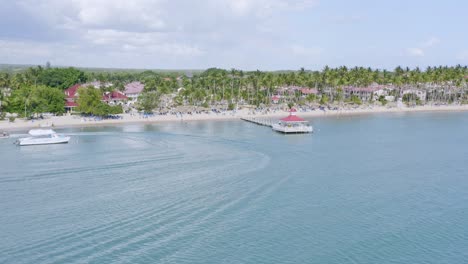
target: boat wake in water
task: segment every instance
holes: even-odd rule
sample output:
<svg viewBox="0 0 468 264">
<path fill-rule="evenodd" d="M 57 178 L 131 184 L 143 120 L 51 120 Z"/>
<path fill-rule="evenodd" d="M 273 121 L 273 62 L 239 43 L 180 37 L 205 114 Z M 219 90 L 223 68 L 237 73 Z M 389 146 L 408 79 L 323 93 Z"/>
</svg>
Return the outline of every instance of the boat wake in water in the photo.
<svg viewBox="0 0 468 264">
<path fill-rule="evenodd" d="M 56 132 L 73 136 L 68 145 L 50 145 L 19 148 L 10 143 L 11 139 L 0 140 L 0 253 L 0 263 L 311 263 L 464 263 L 468 245 L 466 237 L 468 173 L 466 148 L 468 125 L 466 114 L 453 113 L 442 117 L 425 114 L 403 116 L 399 115 L 317 119 L 312 124 L 323 132 L 312 136 L 302 135 L 286 136 L 243 122 L 207 122 L 175 124 L 62 129 Z"/>
</svg>

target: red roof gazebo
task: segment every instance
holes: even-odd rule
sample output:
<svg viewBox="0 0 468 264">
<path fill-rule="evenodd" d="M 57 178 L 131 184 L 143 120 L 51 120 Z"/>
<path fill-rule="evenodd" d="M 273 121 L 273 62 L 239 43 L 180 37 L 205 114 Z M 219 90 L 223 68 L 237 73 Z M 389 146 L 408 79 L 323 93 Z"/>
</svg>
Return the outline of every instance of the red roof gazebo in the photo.
<svg viewBox="0 0 468 264">
<path fill-rule="evenodd" d="M 297 110 L 295 108 L 291 108 L 289 112 L 290 112 L 290 115 L 287 117 L 280 119 L 280 121 L 289 123 L 298 122 L 308 122 L 302 118 L 298 117 L 296 114 Z"/>
</svg>

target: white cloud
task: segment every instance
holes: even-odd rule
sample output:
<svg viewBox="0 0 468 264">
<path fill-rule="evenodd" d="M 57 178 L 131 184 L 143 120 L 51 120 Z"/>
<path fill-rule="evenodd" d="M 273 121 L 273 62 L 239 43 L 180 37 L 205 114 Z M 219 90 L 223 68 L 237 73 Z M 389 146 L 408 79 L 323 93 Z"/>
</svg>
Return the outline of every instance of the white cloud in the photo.
<svg viewBox="0 0 468 264">
<path fill-rule="evenodd" d="M 331 17 L 330 20 L 332 22 L 338 24 L 351 24 L 361 22 L 365 20 L 365 17 L 356 14 L 354 15 L 336 16 Z"/>
<path fill-rule="evenodd" d="M 323 50 L 317 47 L 305 47 L 301 45 L 300 45 L 295 44 L 291 46 L 291 52 L 296 56 L 316 56 L 321 54 Z"/>
<path fill-rule="evenodd" d="M 17 57 L 26 57 L 30 56 L 39 57 L 46 57 L 52 55 L 52 51 L 47 45 L 39 43 L 33 43 L 37 45 L 31 45 L 30 43 L 21 41 L 12 41 L 0 40 L 0 58 Z"/>
<path fill-rule="evenodd" d="M 33 16 L 39 17 L 54 27 L 70 29 L 91 28 L 104 28 L 125 29 L 132 28 L 136 30 L 159 30 L 165 27 L 165 23 L 162 17 L 163 5 L 166 1 L 160 0 L 135 0 L 131 1 L 123 0 L 72 0 L 68 1 L 54 0 L 20 0 L 19 5 Z"/>
<path fill-rule="evenodd" d="M 265 58 L 269 58 L 281 50 L 289 49 L 289 54 L 293 53 L 311 56 L 318 53 L 314 48 L 295 47 L 291 48 L 286 38 L 295 30 L 287 19 L 290 15 L 305 11 L 318 5 L 318 0 L 206 0 L 202 1 L 184 0 L 59 0 L 19 0 L 13 4 L 26 15 L 25 20 L 41 22 L 43 31 L 51 35 L 61 37 L 42 41 L 32 37 L 14 41 L 21 41 L 21 46 L 30 53 L 37 52 L 30 57 L 38 60 L 63 61 L 67 65 L 74 65 L 78 62 L 86 63 L 90 60 L 95 60 L 101 66 L 104 60 L 111 66 L 115 66 L 116 61 L 125 61 L 135 56 L 148 61 L 157 61 L 162 68 L 169 59 L 202 63 L 211 63 L 223 60 L 223 65 L 238 65 L 250 61 L 252 57 L 261 53 Z M 6 57 L 6 48 L 0 52 L 0 60 Z M 72 53 L 65 48 L 77 45 Z M 12 41 L 0 35 L 0 40 Z M 12 55 L 6 61 L 16 61 Z M 15 48 L 9 44 L 8 50 Z M 39 31 L 33 35 L 42 35 Z M 124 68 L 128 65 L 118 65 Z M 136 65 L 140 62 L 133 60 Z"/>
<path fill-rule="evenodd" d="M 419 48 L 408 48 L 406 51 L 409 56 L 420 57 L 426 56 L 425 55 L 425 53 L 423 49 Z"/>
<path fill-rule="evenodd" d="M 231 9 L 235 12 L 233 13 L 244 15 L 250 12 L 254 12 L 258 15 L 262 16 L 277 11 L 283 11 L 292 10 L 299 11 L 316 6 L 318 4 L 318 0 L 217 0 L 226 2 Z"/>
<path fill-rule="evenodd" d="M 463 61 L 468 62 L 468 50 L 465 50 L 460 52 L 459 53 L 457 56 L 457 59 Z"/>
<path fill-rule="evenodd" d="M 50 61 L 64 65 L 69 65 L 69 59 L 78 59 L 83 56 L 79 46 L 72 44 L 63 44 L 57 43 L 53 44 L 34 41 L 4 40 L 0 40 L 0 61 L 10 63 L 33 64 L 43 64 L 47 61 Z"/>
<path fill-rule="evenodd" d="M 437 38 L 437 37 L 433 37 L 425 41 L 422 45 L 422 47 L 426 48 L 430 48 L 434 46 L 435 46 L 440 43 L 440 39 Z"/>
<path fill-rule="evenodd" d="M 91 43 L 105 47 L 117 49 L 121 48 L 125 52 L 131 51 L 133 52 L 166 55 L 173 56 L 198 56 L 203 54 L 204 52 L 196 46 L 177 42 L 171 39 L 171 35 L 166 33 L 156 32 L 129 32 L 113 30 L 89 30 L 84 37 Z"/>
<path fill-rule="evenodd" d="M 419 47 L 409 48 L 406 49 L 406 51 L 407 55 L 415 57 L 423 57 L 426 55 L 427 51 L 440 43 L 440 39 L 436 37 L 432 37 L 427 40 L 421 43 L 420 43 Z"/>
<path fill-rule="evenodd" d="M 290 11 L 301 11 L 313 7 L 318 4 L 318 0 L 207 0 L 203 1 L 181 0 L 177 1 L 161 0 L 72 0 L 68 1 L 54 0 L 19 0 L 19 5 L 33 15 L 38 16 L 51 23 L 73 25 L 77 27 L 119 29 L 131 27 L 136 30 L 163 30 L 177 23 L 191 22 L 216 17 L 222 24 L 223 20 L 250 15 L 259 18 L 266 18 L 274 14 Z M 176 21 L 181 18 L 185 21 Z"/>
</svg>

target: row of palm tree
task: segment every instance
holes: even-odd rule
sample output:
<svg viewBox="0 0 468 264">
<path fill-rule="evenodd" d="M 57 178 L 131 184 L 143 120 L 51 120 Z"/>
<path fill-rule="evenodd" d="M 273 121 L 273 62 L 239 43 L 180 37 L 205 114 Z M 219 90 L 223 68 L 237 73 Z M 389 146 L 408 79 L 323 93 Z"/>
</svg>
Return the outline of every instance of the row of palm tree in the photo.
<svg viewBox="0 0 468 264">
<path fill-rule="evenodd" d="M 281 87 L 308 87 L 317 89 L 320 94 L 326 94 L 332 100 L 342 100 L 343 86 L 365 87 L 372 84 L 391 85 L 397 88 L 410 87 L 427 90 L 428 98 L 439 101 L 466 100 L 468 76 L 468 70 L 467 66 L 458 65 L 453 67 L 444 66 L 434 67 L 428 67 L 423 70 L 398 67 L 391 71 L 359 67 L 349 68 L 345 66 L 334 68 L 326 67 L 320 71 L 309 71 L 302 68 L 298 71 L 269 72 L 255 71 L 245 71 L 234 69 L 228 70 L 213 68 L 193 74 L 185 74 L 181 72 L 129 71 L 112 72 L 94 71 L 86 71 L 80 80 L 84 82 L 94 80 L 113 83 L 114 88 L 122 90 L 125 83 L 133 81 L 142 81 L 145 85 L 145 91 L 156 91 L 162 94 L 178 94 L 174 101 L 180 104 L 204 105 L 241 103 L 255 105 L 270 104 L 272 96 L 281 92 Z M 17 89 L 23 85 L 35 85 L 38 81 L 38 76 L 46 70 L 52 70 L 39 67 L 32 67 L 16 74 L 0 73 L 0 88 L 6 88 Z M 294 92 L 287 97 L 293 102 L 301 100 L 301 92 Z M 310 100 L 319 99 L 310 96 Z"/>
<path fill-rule="evenodd" d="M 246 72 L 239 70 L 210 69 L 191 78 L 183 77 L 180 86 L 185 89 L 181 94 L 188 102 L 197 104 L 208 101 L 212 104 L 218 102 L 244 102 L 255 105 L 264 104 L 269 104 L 272 95 L 278 94 L 281 87 L 294 86 L 316 88 L 323 94 L 327 92 L 331 99 L 343 99 L 342 88 L 346 86 L 364 87 L 374 84 L 379 84 L 391 86 L 397 89 L 412 88 L 427 90 L 428 98 L 440 101 L 444 100 L 448 101 L 457 99 L 454 95 L 462 96 L 467 94 L 468 69 L 459 65 L 454 67 L 428 67 L 424 72 L 417 68 L 413 69 L 397 67 L 393 72 L 376 70 L 368 68 L 357 67 L 349 69 L 345 66 L 333 69 L 326 66 L 322 71 L 307 71 L 303 69 L 298 71 L 282 72 L 262 72 L 258 71 Z M 300 91 L 288 96 L 294 101 L 300 100 Z"/>
</svg>

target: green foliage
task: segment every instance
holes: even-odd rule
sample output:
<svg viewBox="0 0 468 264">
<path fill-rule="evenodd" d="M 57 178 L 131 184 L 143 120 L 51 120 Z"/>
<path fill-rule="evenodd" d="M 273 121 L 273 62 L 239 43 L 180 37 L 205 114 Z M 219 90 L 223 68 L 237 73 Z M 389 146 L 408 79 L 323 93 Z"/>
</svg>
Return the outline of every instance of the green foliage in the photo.
<svg viewBox="0 0 468 264">
<path fill-rule="evenodd" d="M 123 109 L 122 109 L 121 105 L 119 105 L 111 106 L 103 102 L 101 102 L 101 103 L 97 105 L 92 114 L 98 116 L 105 116 L 119 114 L 123 113 Z"/>
<path fill-rule="evenodd" d="M 145 84 L 144 90 L 146 91 L 144 92 L 153 92 L 157 91 L 157 81 L 160 81 L 157 79 L 148 79 L 150 80 L 146 80 L 144 84 Z"/>
<path fill-rule="evenodd" d="M 101 91 L 92 87 L 85 88 L 83 87 L 78 90 L 79 97 L 77 102 L 78 106 L 77 110 L 83 114 L 87 114 L 99 116 L 105 116 L 124 113 L 121 105 L 110 106 L 106 103 L 101 101 L 102 97 Z"/>
<path fill-rule="evenodd" d="M 6 97 L 4 92 L 0 87 L 0 112 L 8 106 L 8 100 L 7 102 Z"/>
<path fill-rule="evenodd" d="M 113 106 L 109 106 L 109 114 L 114 115 L 121 114 L 123 113 L 123 109 L 121 105 L 117 105 Z"/>
<path fill-rule="evenodd" d="M 8 99 L 8 111 L 14 113 L 19 113 L 27 116 L 31 114 L 49 113 L 60 114 L 64 114 L 64 95 L 62 91 L 58 89 L 44 86 L 23 86 L 20 88 L 13 91 L 11 95 Z"/>
<path fill-rule="evenodd" d="M 228 110 L 234 110 L 235 108 L 235 104 L 231 102 L 231 103 L 228 104 Z"/>
<path fill-rule="evenodd" d="M 342 88 L 338 88 L 336 91 L 334 98 L 334 100 L 338 101 L 342 101 L 343 99 L 343 90 Z"/>
<path fill-rule="evenodd" d="M 378 100 L 384 107 L 388 102 L 385 98 L 385 96 L 381 95 L 382 96 L 379 96 Z"/>
<path fill-rule="evenodd" d="M 398 67 L 391 71 L 357 67 L 349 68 L 344 66 L 336 68 L 326 67 L 320 71 L 311 71 L 307 70 L 270 72 L 252 71 L 245 72 L 234 69 L 228 70 L 212 68 L 202 72 L 196 72 L 186 73 L 182 71 L 172 71 L 91 69 L 81 70 L 70 68 L 47 68 L 36 67 L 24 69 L 6 74 L 0 74 L 0 88 L 8 87 L 14 90 L 26 85 L 30 86 L 43 84 L 61 89 L 66 88 L 74 84 L 94 80 L 113 83 L 112 89 L 122 90 L 125 84 L 132 81 L 142 81 L 145 85 L 145 92 L 154 92 L 160 94 L 167 94 L 174 93 L 178 88 L 183 87 L 174 100 L 175 105 L 181 105 L 185 102 L 195 105 L 200 105 L 206 102 L 214 104 L 227 101 L 234 103 L 241 102 L 252 105 L 268 105 L 271 101 L 271 96 L 282 92 L 279 88 L 289 86 L 313 87 L 319 90 L 322 95 L 308 95 L 305 99 L 309 102 L 320 100 L 321 105 L 328 104 L 331 100 L 341 102 L 344 97 L 342 87 L 348 86 L 363 87 L 373 84 L 391 84 L 396 87 L 409 86 L 415 87 L 421 84 L 428 83 L 438 85 L 437 91 L 428 93 L 427 99 L 435 101 L 461 102 L 467 98 L 455 95 L 461 87 L 466 95 L 468 79 L 468 67 L 457 65 L 453 67 L 429 67 L 424 70 L 417 68 L 413 69 Z M 292 94 L 285 94 L 285 100 L 297 104 L 302 103 L 302 95 L 299 90 Z M 388 95 L 399 96 L 399 89 L 396 89 Z M 359 103 L 359 100 L 347 100 L 348 102 Z M 448 96 L 447 90 L 456 91 Z"/>
<path fill-rule="evenodd" d="M 290 102 L 287 104 L 289 109 L 292 109 L 294 105 L 295 104 Z"/>
<path fill-rule="evenodd" d="M 422 104 L 421 100 L 419 98 L 416 94 L 413 93 L 403 94 L 402 101 L 404 102 L 409 106 L 413 104 L 420 105 Z"/>
<path fill-rule="evenodd" d="M 207 101 L 206 100 L 203 104 L 202 102 L 202 107 L 207 108 L 209 108 L 209 105 Z"/>
<path fill-rule="evenodd" d="M 317 99 L 317 95 L 315 94 L 310 94 L 306 96 L 306 100 L 309 102 L 315 102 Z"/>
<path fill-rule="evenodd" d="M 415 102 L 418 106 L 419 104 L 420 106 L 421 102 L 419 98 L 416 94 L 412 93 L 407 93 L 409 94 L 404 94 L 402 98 L 402 101 L 406 103 L 406 104 L 410 104 L 411 102 Z"/>
<path fill-rule="evenodd" d="M 138 109 L 147 112 L 151 112 L 160 105 L 160 95 L 158 92 L 152 91 L 150 92 L 145 92 L 140 95 L 138 101 Z"/>
<path fill-rule="evenodd" d="M 0 120 L 5 120 L 6 116 L 6 113 L 5 112 L 1 112 L 0 115 Z"/>
<path fill-rule="evenodd" d="M 105 103 L 101 101 L 102 99 L 102 94 L 100 90 L 95 88 L 87 87 L 83 87 L 78 89 L 78 98 L 77 103 L 78 105 L 77 110 L 82 113 L 86 114 L 90 114 L 102 116 L 105 114 Z"/>
<path fill-rule="evenodd" d="M 81 71 L 74 68 L 50 68 L 46 69 L 41 69 L 38 74 L 37 79 L 37 83 L 52 87 L 61 89 L 65 89 L 75 84 L 85 82 L 86 78 L 85 74 Z"/>
<path fill-rule="evenodd" d="M 183 104 L 183 100 L 184 101 L 182 96 L 181 95 L 177 95 L 174 99 L 174 102 L 176 106 L 180 106 Z"/>
<path fill-rule="evenodd" d="M 9 116 L 9 122 L 14 122 L 16 118 L 15 116 Z"/>
<path fill-rule="evenodd" d="M 224 76 L 228 74 L 228 71 L 224 69 L 214 68 L 210 68 L 204 71 L 204 72 L 200 74 L 201 77 L 218 76 Z"/>
<path fill-rule="evenodd" d="M 326 94 L 322 94 L 320 101 L 320 104 L 323 105 L 327 104 L 329 102 L 329 98 Z"/>
<path fill-rule="evenodd" d="M 350 102 L 354 104 L 361 105 L 362 103 L 361 99 L 357 96 L 356 95 L 352 95 L 350 99 Z"/>
</svg>

